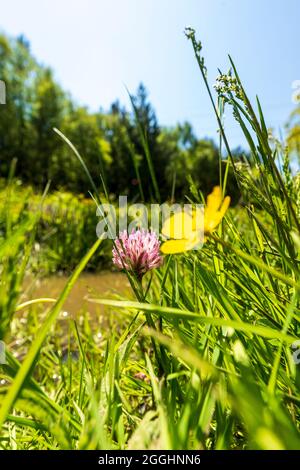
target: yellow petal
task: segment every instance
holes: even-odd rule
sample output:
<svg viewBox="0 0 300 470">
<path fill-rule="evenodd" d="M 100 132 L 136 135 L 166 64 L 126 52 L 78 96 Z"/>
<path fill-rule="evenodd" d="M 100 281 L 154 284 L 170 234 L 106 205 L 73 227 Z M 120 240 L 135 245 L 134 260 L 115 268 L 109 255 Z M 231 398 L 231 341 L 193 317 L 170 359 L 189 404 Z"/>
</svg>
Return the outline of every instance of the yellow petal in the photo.
<svg viewBox="0 0 300 470">
<path fill-rule="evenodd" d="M 206 207 L 209 211 L 213 211 L 215 212 L 220 208 L 222 201 L 222 192 L 220 186 L 215 186 L 213 189 L 212 193 L 210 193 L 207 197 L 207 202 Z"/>
<path fill-rule="evenodd" d="M 182 238 L 188 239 L 193 236 L 193 218 L 188 212 L 184 211 L 180 211 L 173 214 L 164 223 L 162 229 L 162 234 L 168 238 L 177 239 L 184 239 Z"/>
<path fill-rule="evenodd" d="M 211 214 L 210 214 L 208 218 L 205 214 L 204 229 L 204 233 L 210 233 L 215 230 L 220 223 L 222 219 L 222 216 L 220 212 L 215 212 L 217 213 Z"/>
<path fill-rule="evenodd" d="M 223 218 L 230 204 L 231 198 L 230 200 L 230 196 L 226 196 L 223 201 L 222 205 L 220 209 L 220 211 L 222 218 Z"/>
<path fill-rule="evenodd" d="M 179 240 L 169 240 L 165 242 L 161 245 L 161 252 L 165 254 L 176 254 L 185 252 L 190 250 L 194 247 L 195 243 L 196 242 L 192 243 L 191 240 L 186 239 L 183 239 Z"/>
<path fill-rule="evenodd" d="M 201 205 L 201 207 L 196 206 L 192 211 L 192 232 L 196 233 L 203 232 L 204 224 L 204 209 Z"/>
<path fill-rule="evenodd" d="M 220 223 L 226 212 L 229 206 L 230 202 L 230 197 L 226 196 L 224 199 L 222 204 L 220 210 L 216 211 L 212 210 L 212 208 L 210 207 L 206 207 L 204 213 L 204 233 L 210 233 L 214 231 Z"/>
</svg>

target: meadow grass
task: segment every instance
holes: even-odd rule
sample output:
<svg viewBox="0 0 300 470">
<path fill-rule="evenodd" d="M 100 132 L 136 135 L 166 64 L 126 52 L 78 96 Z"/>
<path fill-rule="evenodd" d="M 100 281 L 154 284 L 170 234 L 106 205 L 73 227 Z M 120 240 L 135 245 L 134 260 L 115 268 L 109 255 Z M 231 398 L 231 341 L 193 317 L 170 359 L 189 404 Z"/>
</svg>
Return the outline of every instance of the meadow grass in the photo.
<svg viewBox="0 0 300 470">
<path fill-rule="evenodd" d="M 0 338 L 7 342 L 7 364 L 1 367 L 0 446 L 5 449 L 300 449 L 300 378 L 295 345 L 299 337 L 299 291 L 300 213 L 298 187 L 290 170 L 289 157 L 285 144 L 271 141 L 258 98 L 254 110 L 231 59 L 231 75 L 220 75 L 217 85 L 218 102 L 212 101 L 220 129 L 220 149 L 224 147 L 228 158 L 224 173 L 220 163 L 220 184 L 225 195 L 228 167 L 232 164 L 243 199 L 243 206 L 228 211 L 218 230 L 209 237 L 201 250 L 166 256 L 162 267 L 149 273 L 140 284 L 128 273 L 135 300 L 117 295 L 108 299 L 90 297 L 90 302 L 105 305 L 106 318 L 96 325 L 89 320 L 88 312 L 82 313 L 78 321 L 60 319 L 60 315 L 65 299 L 89 261 L 108 242 L 99 240 L 83 255 L 60 296 L 54 303 L 43 299 L 24 305 L 20 304 L 22 280 L 30 257 L 42 211 L 21 211 L 12 219 L 10 207 L 14 192 L 9 181 L 6 202 L 2 207 L 1 272 L 1 297 Z M 232 157 L 223 124 L 224 105 L 231 109 L 249 144 L 252 160 L 236 163 Z M 201 48 L 190 28 L 186 34 L 191 41 L 204 83 L 212 99 Z M 149 181 L 155 195 L 158 189 L 145 134 L 142 142 L 149 165 Z M 191 184 L 190 201 L 202 202 L 202 194 Z"/>
<path fill-rule="evenodd" d="M 72 272 L 95 240 L 95 228 L 99 219 L 96 215 L 96 208 L 92 199 L 81 194 L 77 195 L 61 190 L 46 193 L 36 227 L 36 232 L 27 270 L 39 276 L 45 276 L 61 271 L 68 274 Z M 5 180 L 0 182 L 0 205 L 3 209 L 7 204 L 7 199 L 9 195 L 10 224 L 18 224 L 20 219 L 35 213 L 41 204 L 41 194 L 34 190 L 32 186 L 26 186 L 16 179 L 11 180 L 11 190 L 8 190 Z M 91 271 L 99 271 L 109 267 L 111 259 L 111 246 L 107 243 L 103 249 L 98 251 L 89 262 L 87 269 Z M 0 239 L 6 232 L 5 219 L 2 219 Z"/>
</svg>

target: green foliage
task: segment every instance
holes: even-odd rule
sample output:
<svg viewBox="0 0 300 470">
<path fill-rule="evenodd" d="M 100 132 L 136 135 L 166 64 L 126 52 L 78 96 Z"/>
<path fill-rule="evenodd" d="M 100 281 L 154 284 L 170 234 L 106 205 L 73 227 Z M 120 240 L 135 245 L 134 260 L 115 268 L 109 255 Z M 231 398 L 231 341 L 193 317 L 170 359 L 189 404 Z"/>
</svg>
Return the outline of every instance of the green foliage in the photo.
<svg viewBox="0 0 300 470">
<path fill-rule="evenodd" d="M 295 155 L 298 161 L 298 167 L 299 169 L 300 157 L 300 104 L 299 106 L 300 101 L 298 96 L 298 103 L 295 108 L 291 114 L 287 124 L 288 135 L 287 142 L 290 151 L 294 152 Z"/>
<path fill-rule="evenodd" d="M 171 187 L 174 175 L 176 179 L 176 193 L 177 197 L 182 198 L 189 193 L 190 185 L 186 175 L 192 175 L 194 184 L 205 194 L 208 194 L 213 186 L 219 184 L 219 150 L 215 143 L 211 140 L 198 140 L 194 134 L 192 128 L 187 122 L 182 125 L 178 125 L 173 129 L 165 130 L 163 129 L 159 137 L 161 145 L 169 163 L 166 168 L 167 185 Z M 228 190 L 232 196 L 234 202 L 237 202 L 238 194 L 236 182 L 232 171 L 230 171 L 228 181 Z M 234 153 L 236 161 L 239 161 L 242 154 L 242 149 L 235 149 Z M 227 166 L 225 158 L 222 162 L 223 170 Z"/>
<path fill-rule="evenodd" d="M 27 210 L 9 211 L 18 189 L 9 185 L 6 209 L 1 212 L 1 270 L 1 320 L 8 344 L 7 364 L 2 366 L 0 374 L 0 421 L 3 425 L 0 446 L 6 449 L 300 449 L 300 428 L 299 367 L 295 345 L 299 338 L 300 306 L 300 271 L 299 183 L 292 178 L 289 156 L 285 147 L 270 141 L 258 98 L 255 109 L 249 100 L 232 60 L 232 73 L 227 76 L 221 73 L 218 90 L 219 102 L 231 109 L 248 142 L 253 164 L 236 162 L 228 144 L 218 108 L 214 107 L 228 159 L 242 194 L 244 205 L 228 211 L 217 231 L 211 234 L 201 250 L 166 257 L 164 265 L 138 285 L 132 282 L 134 298 L 124 298 L 118 293 L 108 299 L 95 294 L 88 300 L 105 308 L 99 318 L 91 318 L 87 312 L 81 312 L 80 318 L 62 320 L 60 310 L 77 277 L 98 248 L 99 240 L 82 258 L 59 297 L 48 311 L 46 305 L 53 300 L 37 299 L 23 305 L 11 281 L 20 259 L 27 263 L 33 237 L 26 238 L 28 218 Z M 212 97 L 207 81 L 201 43 L 196 40 L 194 31 L 189 29 L 187 33 L 193 47 L 204 83 Z M 189 129 L 185 126 L 173 139 L 181 142 L 182 152 L 188 152 L 193 140 Z M 218 154 L 221 185 L 225 195 L 229 191 L 227 170 Z M 50 195 L 44 200 L 45 212 L 41 217 L 48 217 L 47 201 L 52 211 L 60 195 Z M 59 204 L 59 211 L 71 205 L 69 194 L 65 194 Z M 158 173 L 151 159 L 154 175 L 148 174 L 150 187 Z M 198 188 L 191 184 L 191 198 L 198 199 Z M 67 216 L 63 213 L 55 216 L 60 226 Z M 133 151 L 130 155 L 135 172 L 137 167 Z M 119 142 L 128 144 L 127 133 Z M 16 352 L 15 335 L 20 342 Z M 150 148 L 150 140 L 143 145 Z M 109 156 L 114 159 L 111 146 Z M 84 164 L 77 154 L 78 162 Z"/>
<path fill-rule="evenodd" d="M 96 213 L 96 204 L 92 199 L 85 198 L 83 194 L 76 196 L 72 193 L 57 191 L 45 196 L 41 209 L 41 194 L 33 191 L 32 187 L 22 185 L 19 180 L 13 180 L 8 188 L 3 180 L 0 189 L 1 232 L 7 236 L 7 223 L 11 230 L 13 226 L 21 232 L 24 225 L 24 236 L 18 238 L 18 243 L 24 243 L 24 237 L 33 228 L 29 221 L 33 220 L 34 214 L 40 211 L 36 224 L 34 241 L 28 262 L 30 271 L 37 273 L 41 276 L 62 271 L 69 273 L 74 269 L 96 239 L 96 227 L 100 217 Z M 111 266 L 111 245 L 108 241 L 102 250 L 98 250 L 88 264 L 87 269 L 95 271 Z M 18 244 L 9 242 L 10 250 L 18 253 Z M 14 265 L 12 269 L 14 273 Z"/>
<path fill-rule="evenodd" d="M 173 129 L 161 128 L 158 124 L 155 112 L 149 100 L 145 87 L 141 84 L 138 88 L 136 95 L 131 97 L 135 109 L 131 114 L 117 102 L 113 104 L 108 112 L 101 111 L 94 113 L 83 107 L 79 107 L 57 82 L 51 69 L 38 63 L 31 54 L 29 44 L 23 37 L 12 39 L 0 35 L 0 60 L 1 80 L 5 80 L 7 91 L 7 104 L 1 107 L 0 122 L 0 155 L 1 175 L 7 177 L 12 159 L 17 158 L 16 176 L 42 190 L 51 179 L 51 189 L 64 189 L 68 191 L 87 194 L 89 187 L 89 183 L 79 164 L 70 150 L 52 130 L 56 127 L 73 143 L 85 160 L 93 179 L 100 188 L 101 178 L 106 182 L 112 195 L 127 194 L 130 199 L 136 199 L 140 194 L 143 187 L 142 199 L 148 200 L 161 198 L 165 200 L 171 197 L 173 182 L 176 174 L 175 194 L 180 198 L 184 198 L 188 191 L 188 185 L 182 177 L 182 169 L 192 170 L 196 184 L 205 193 L 210 187 L 210 183 L 218 180 L 219 168 L 215 165 L 217 150 L 211 141 L 196 138 L 190 125 L 186 123 Z M 238 197 L 237 187 L 231 177 L 230 186 L 232 194 Z M 152 175 L 152 185 L 148 184 L 149 170 Z"/>
</svg>

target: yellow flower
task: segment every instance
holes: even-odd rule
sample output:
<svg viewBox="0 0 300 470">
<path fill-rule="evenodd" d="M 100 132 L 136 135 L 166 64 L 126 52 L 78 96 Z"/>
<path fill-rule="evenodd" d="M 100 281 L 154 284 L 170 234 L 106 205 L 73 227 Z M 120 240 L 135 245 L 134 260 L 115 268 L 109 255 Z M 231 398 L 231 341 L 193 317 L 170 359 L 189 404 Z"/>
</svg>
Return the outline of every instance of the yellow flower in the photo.
<svg viewBox="0 0 300 470">
<path fill-rule="evenodd" d="M 162 229 L 162 234 L 172 239 L 163 243 L 160 250 L 165 254 L 172 254 L 181 253 L 193 249 L 204 241 L 206 236 L 213 232 L 217 228 L 225 214 L 230 204 L 230 197 L 226 196 L 223 201 L 221 188 L 217 186 L 213 188 L 212 193 L 208 195 L 204 212 L 198 209 L 191 212 L 181 211 L 177 212 L 164 222 Z M 197 229 L 197 223 L 201 228 L 202 230 Z"/>
</svg>

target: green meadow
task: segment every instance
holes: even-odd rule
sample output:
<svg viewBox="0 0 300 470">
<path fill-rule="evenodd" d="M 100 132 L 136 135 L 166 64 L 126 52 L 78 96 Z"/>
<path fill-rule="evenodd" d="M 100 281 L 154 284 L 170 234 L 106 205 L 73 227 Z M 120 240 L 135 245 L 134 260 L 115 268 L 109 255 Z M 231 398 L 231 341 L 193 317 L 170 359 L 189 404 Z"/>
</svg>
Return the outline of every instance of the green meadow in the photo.
<svg viewBox="0 0 300 470">
<path fill-rule="evenodd" d="M 14 99 L 0 109 L 0 340 L 5 353 L 0 369 L 0 449 L 175 449 L 300 449 L 300 226 L 299 107 L 290 120 L 287 140 L 277 139 L 269 130 L 259 98 L 251 102 L 238 72 L 238 66 L 228 57 L 230 72 L 219 75 L 214 88 L 210 86 L 201 44 L 192 29 L 186 29 L 186 35 L 198 66 L 199 84 L 207 90 L 219 132 L 217 141 L 198 139 L 187 122 L 174 128 L 160 128 L 143 85 L 131 99 L 132 109 L 126 111 L 116 102 L 109 112 L 91 113 L 75 104 L 53 78 L 51 70 L 37 63 L 23 39 L 0 38 L 0 58 L 2 78 L 10 83 L 13 74 Z M 139 275 L 129 264 L 120 271 L 112 262 L 113 241 L 96 237 L 97 206 L 105 202 L 117 207 L 118 195 L 125 194 L 132 203 L 170 202 L 204 204 L 208 220 L 209 194 L 218 185 L 223 198 L 230 195 L 230 206 L 207 233 L 201 250 L 184 248 L 173 254 L 161 252 L 162 264 Z M 246 149 L 231 149 L 224 123 L 224 111 L 233 116 L 247 143 Z"/>
</svg>

